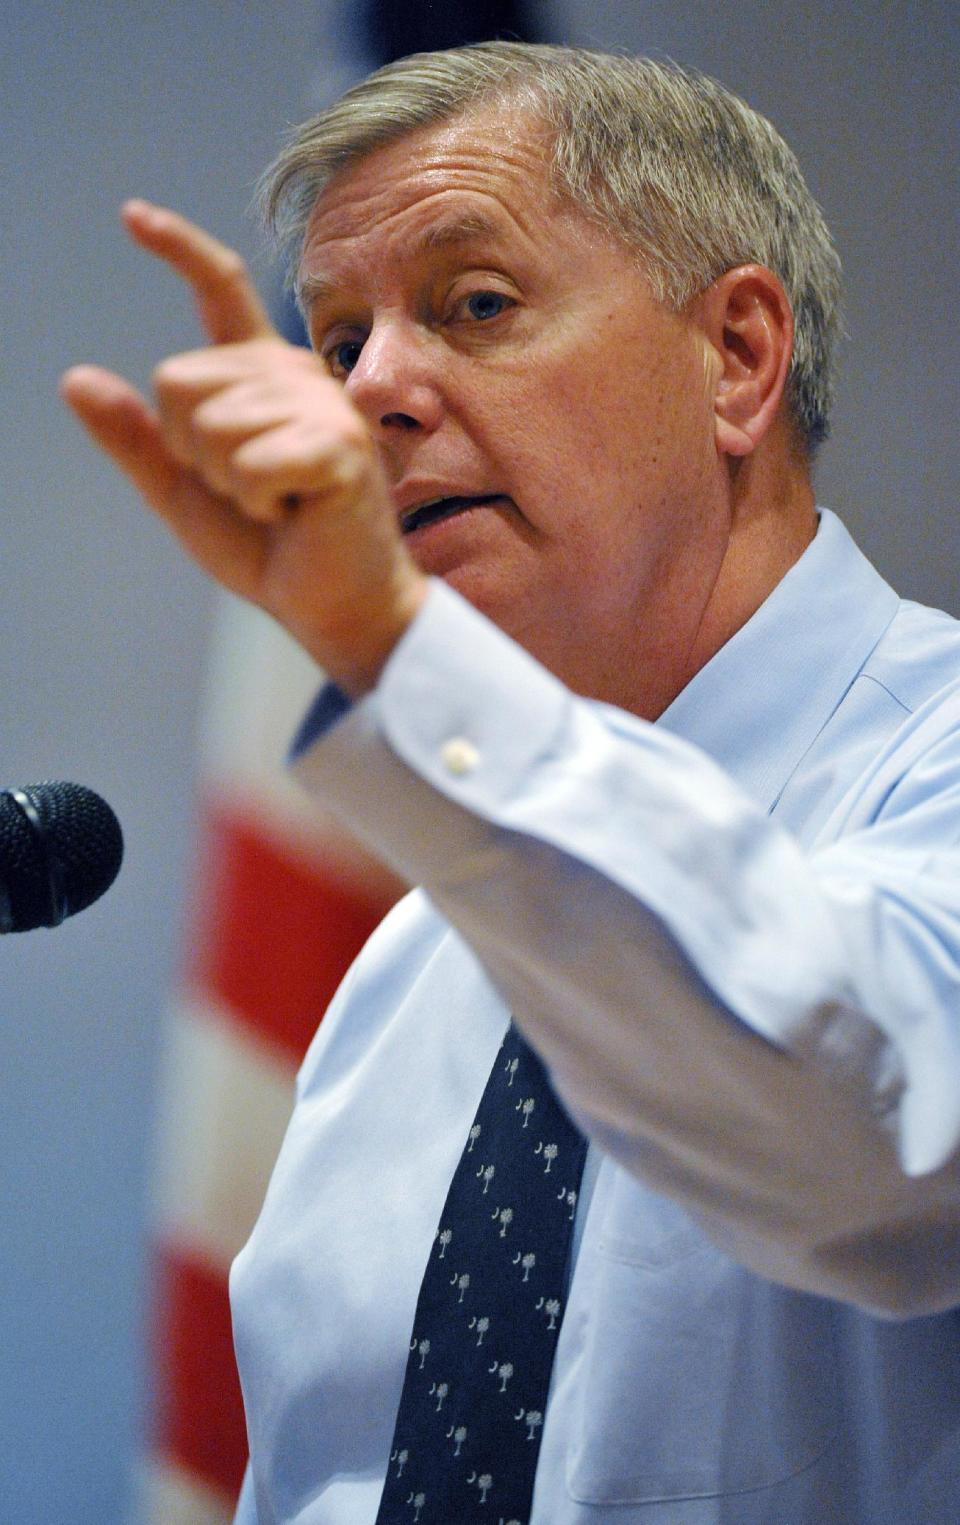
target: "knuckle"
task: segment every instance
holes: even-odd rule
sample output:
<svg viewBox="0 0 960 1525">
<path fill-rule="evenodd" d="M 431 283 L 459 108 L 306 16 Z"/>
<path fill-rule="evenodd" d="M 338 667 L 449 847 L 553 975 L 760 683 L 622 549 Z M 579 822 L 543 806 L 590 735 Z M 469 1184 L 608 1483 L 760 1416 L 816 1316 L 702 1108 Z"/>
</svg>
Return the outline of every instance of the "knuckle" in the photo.
<svg viewBox="0 0 960 1525">
<path fill-rule="evenodd" d="M 253 508 L 280 495 L 283 489 L 277 483 L 285 479 L 285 474 L 271 450 L 264 453 L 261 441 L 256 438 L 245 441 L 231 451 L 225 465 L 225 474 L 228 478 L 232 495 L 247 509 Z"/>
<path fill-rule="evenodd" d="M 374 459 L 374 450 L 371 437 L 361 417 L 349 411 L 339 423 L 337 445 L 337 454 L 346 462 L 350 462 L 353 469 L 359 472 L 368 469 Z"/>
<path fill-rule="evenodd" d="M 225 283 L 232 285 L 246 284 L 248 280 L 248 270 L 246 262 L 238 252 L 232 249 L 224 249 L 219 260 L 219 269 L 221 277 Z"/>
<path fill-rule="evenodd" d="M 372 482 L 375 464 L 369 446 L 369 440 L 361 431 L 348 434 L 344 432 L 330 454 L 329 468 L 332 484 L 342 491 L 354 493 L 364 489 Z"/>
<path fill-rule="evenodd" d="M 158 394 L 168 393 L 181 387 L 185 379 L 185 369 L 182 358 L 178 356 L 170 356 L 162 360 L 154 367 L 151 378 L 154 389 Z"/>
<path fill-rule="evenodd" d="M 222 392 L 213 392 L 196 403 L 191 412 L 191 428 L 198 437 L 210 435 L 215 436 L 232 433 L 236 424 L 235 413 L 236 409 L 230 397 Z"/>
<path fill-rule="evenodd" d="M 275 520 L 281 517 L 283 512 L 283 493 L 278 490 L 273 480 L 273 474 L 254 461 L 239 459 L 235 455 L 225 468 L 223 490 L 246 517 L 263 522 Z"/>
<path fill-rule="evenodd" d="M 258 494 L 265 479 L 269 477 L 269 473 L 249 445 L 242 445 L 231 453 L 228 468 L 232 488 L 239 497 Z"/>
<path fill-rule="evenodd" d="M 256 379 L 264 386 L 272 388 L 284 382 L 286 367 L 296 365 L 295 354 L 296 348 L 278 335 L 264 335 L 245 341 L 241 348 L 246 352 L 251 362 L 257 369 Z"/>
</svg>

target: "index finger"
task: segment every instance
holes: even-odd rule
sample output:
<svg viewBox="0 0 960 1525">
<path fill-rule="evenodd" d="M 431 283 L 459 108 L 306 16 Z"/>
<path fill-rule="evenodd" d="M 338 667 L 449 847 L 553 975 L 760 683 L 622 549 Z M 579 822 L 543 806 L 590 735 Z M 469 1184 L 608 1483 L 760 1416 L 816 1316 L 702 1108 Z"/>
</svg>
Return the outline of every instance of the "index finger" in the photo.
<svg viewBox="0 0 960 1525">
<path fill-rule="evenodd" d="M 274 335 L 276 331 L 250 279 L 244 262 L 235 251 L 177 212 L 137 199 L 126 202 L 122 209 L 123 224 L 137 243 L 170 265 L 192 288 L 206 333 L 214 344 L 225 344 Z"/>
</svg>

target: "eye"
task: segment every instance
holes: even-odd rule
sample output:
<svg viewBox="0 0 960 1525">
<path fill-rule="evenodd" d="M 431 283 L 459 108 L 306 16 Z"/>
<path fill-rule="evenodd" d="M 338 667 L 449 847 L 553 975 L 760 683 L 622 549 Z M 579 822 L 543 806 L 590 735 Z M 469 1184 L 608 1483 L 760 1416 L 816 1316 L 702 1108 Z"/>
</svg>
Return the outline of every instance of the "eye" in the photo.
<svg viewBox="0 0 960 1525">
<path fill-rule="evenodd" d="M 337 327 L 315 336 L 315 349 L 319 359 L 323 362 L 332 377 L 341 381 L 346 379 L 358 363 L 366 336 L 363 331 L 350 326 L 349 337 L 344 337 L 345 324 L 339 324 Z"/>
<path fill-rule="evenodd" d="M 513 305 L 511 298 L 500 292 L 493 290 L 481 290 L 470 294 L 465 300 L 464 305 L 471 318 L 482 321 L 490 319 L 500 315 L 509 306 Z"/>
<path fill-rule="evenodd" d="M 349 374 L 355 367 L 359 360 L 363 345 L 362 340 L 352 339 L 335 343 L 323 351 L 323 357 L 334 377 L 342 378 Z"/>
</svg>

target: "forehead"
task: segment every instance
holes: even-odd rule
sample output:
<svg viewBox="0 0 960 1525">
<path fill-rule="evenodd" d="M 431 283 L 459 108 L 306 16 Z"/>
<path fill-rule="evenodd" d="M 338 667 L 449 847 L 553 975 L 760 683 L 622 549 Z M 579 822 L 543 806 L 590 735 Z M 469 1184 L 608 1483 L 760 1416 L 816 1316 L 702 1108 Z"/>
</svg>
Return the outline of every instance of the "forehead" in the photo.
<svg viewBox="0 0 960 1525">
<path fill-rule="evenodd" d="M 418 130 L 368 155 L 333 178 L 319 198 L 309 220 L 298 273 L 298 285 L 307 303 L 341 281 L 350 267 L 363 262 L 365 252 L 401 262 L 420 253 L 452 248 L 458 244 L 502 239 L 535 242 L 546 218 L 586 223 L 586 219 L 555 195 L 549 178 L 550 139 L 546 128 L 529 113 L 509 106 L 495 111 L 491 108 Z"/>
</svg>

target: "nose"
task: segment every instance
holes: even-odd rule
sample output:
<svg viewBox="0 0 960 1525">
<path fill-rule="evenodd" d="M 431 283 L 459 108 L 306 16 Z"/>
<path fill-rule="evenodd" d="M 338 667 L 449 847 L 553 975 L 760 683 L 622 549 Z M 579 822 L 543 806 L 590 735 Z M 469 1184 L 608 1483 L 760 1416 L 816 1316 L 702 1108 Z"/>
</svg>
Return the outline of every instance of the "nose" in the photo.
<svg viewBox="0 0 960 1525">
<path fill-rule="evenodd" d="M 375 432 L 433 431 L 444 415 L 435 338 L 403 320 L 375 323 L 346 382 L 347 394 Z"/>
</svg>

